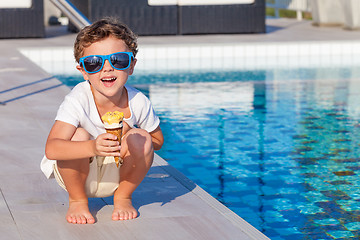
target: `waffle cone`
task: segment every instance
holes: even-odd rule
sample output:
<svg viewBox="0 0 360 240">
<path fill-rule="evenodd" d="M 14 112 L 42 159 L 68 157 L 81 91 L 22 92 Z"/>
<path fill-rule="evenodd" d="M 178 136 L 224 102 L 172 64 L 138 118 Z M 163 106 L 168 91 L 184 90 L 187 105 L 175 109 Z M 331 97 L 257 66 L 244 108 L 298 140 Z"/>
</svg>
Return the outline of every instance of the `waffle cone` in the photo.
<svg viewBox="0 0 360 240">
<path fill-rule="evenodd" d="M 110 133 L 117 136 L 117 140 L 119 143 L 120 146 L 121 144 L 122 132 L 122 128 L 118 128 L 114 129 L 106 129 L 106 132 L 109 133 Z M 120 163 L 120 158 L 116 156 L 114 157 L 116 165 L 118 168 L 121 163 L 122 165 L 122 158 Z"/>
</svg>

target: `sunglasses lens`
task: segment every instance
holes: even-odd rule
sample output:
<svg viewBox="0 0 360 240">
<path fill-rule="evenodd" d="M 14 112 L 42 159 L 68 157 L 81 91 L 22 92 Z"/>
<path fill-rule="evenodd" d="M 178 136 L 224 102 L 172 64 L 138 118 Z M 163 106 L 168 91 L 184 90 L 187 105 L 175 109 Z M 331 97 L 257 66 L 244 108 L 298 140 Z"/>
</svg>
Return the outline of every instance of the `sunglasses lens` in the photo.
<svg viewBox="0 0 360 240">
<path fill-rule="evenodd" d="M 128 54 L 124 53 L 119 53 L 111 55 L 110 59 L 113 66 L 115 68 L 119 70 L 125 69 L 129 66 L 130 62 L 130 56 Z"/>
<path fill-rule="evenodd" d="M 95 72 L 101 69 L 103 61 L 101 57 L 95 56 L 91 56 L 84 59 L 84 66 L 87 72 L 88 71 L 90 73 Z"/>
</svg>

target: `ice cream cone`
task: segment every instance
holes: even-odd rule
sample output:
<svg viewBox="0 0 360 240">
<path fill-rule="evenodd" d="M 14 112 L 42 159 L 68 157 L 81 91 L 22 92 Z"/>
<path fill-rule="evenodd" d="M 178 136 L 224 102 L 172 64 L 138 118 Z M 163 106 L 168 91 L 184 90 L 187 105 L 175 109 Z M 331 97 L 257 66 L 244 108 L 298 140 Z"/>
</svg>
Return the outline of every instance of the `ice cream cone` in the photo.
<svg viewBox="0 0 360 240">
<path fill-rule="evenodd" d="M 117 140 L 121 146 L 122 131 L 123 125 L 122 121 L 124 116 L 122 112 L 114 111 L 116 112 L 108 112 L 104 115 L 102 117 L 103 122 L 107 133 L 110 133 L 117 136 Z M 117 168 L 121 163 L 122 165 L 122 159 L 121 159 L 118 157 L 114 157 Z"/>
</svg>

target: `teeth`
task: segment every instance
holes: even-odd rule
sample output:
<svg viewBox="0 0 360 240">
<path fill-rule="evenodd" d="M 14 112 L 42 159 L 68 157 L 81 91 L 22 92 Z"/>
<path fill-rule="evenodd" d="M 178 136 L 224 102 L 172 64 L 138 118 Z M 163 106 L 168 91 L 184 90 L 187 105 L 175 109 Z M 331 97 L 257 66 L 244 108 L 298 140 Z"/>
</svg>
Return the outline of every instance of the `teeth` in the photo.
<svg viewBox="0 0 360 240">
<path fill-rule="evenodd" d="M 114 77 L 112 78 L 103 78 L 102 81 L 112 81 L 117 79 Z"/>
</svg>

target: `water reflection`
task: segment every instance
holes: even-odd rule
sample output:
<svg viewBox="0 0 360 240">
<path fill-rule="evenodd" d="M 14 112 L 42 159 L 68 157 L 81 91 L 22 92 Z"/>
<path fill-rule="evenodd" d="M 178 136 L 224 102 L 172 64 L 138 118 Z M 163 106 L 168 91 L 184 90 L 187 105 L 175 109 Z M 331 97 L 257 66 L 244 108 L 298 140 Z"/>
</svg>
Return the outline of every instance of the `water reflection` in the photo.
<svg viewBox="0 0 360 240">
<path fill-rule="evenodd" d="M 302 239 L 305 233 L 309 239 L 327 238 L 338 234 L 358 236 L 356 230 L 349 230 L 346 226 L 353 226 L 359 212 L 354 205 L 360 198 L 359 184 L 356 178 L 359 168 L 359 129 L 357 125 L 359 108 L 357 104 L 360 88 L 358 79 L 328 79 L 292 79 L 288 81 L 276 79 L 276 72 L 266 73 L 270 80 L 217 83 L 185 83 L 149 85 L 149 97 L 164 121 L 162 126 L 168 134 L 167 139 L 168 145 L 159 153 L 176 167 L 241 216 L 270 237 L 282 235 L 283 239 Z"/>
</svg>

